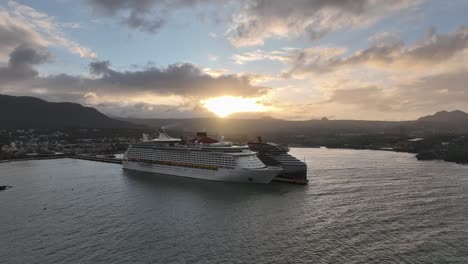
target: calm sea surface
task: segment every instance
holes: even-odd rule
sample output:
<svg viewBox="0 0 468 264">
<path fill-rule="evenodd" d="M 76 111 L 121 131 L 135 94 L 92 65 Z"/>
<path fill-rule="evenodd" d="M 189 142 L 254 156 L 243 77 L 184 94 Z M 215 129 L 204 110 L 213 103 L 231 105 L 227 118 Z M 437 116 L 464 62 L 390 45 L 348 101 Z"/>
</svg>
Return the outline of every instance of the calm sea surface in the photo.
<svg viewBox="0 0 468 264">
<path fill-rule="evenodd" d="M 292 149 L 292 154 L 308 162 L 310 185 L 304 186 L 279 184 L 255 185 L 212 182 L 123 171 L 119 165 L 69 159 L 15 162 L 0 164 L 0 185 L 12 185 L 13 188 L 0 192 L 0 263 L 468 263 L 468 166 L 442 162 L 419 162 L 410 154 L 379 151 L 336 150 L 318 149 Z"/>
</svg>

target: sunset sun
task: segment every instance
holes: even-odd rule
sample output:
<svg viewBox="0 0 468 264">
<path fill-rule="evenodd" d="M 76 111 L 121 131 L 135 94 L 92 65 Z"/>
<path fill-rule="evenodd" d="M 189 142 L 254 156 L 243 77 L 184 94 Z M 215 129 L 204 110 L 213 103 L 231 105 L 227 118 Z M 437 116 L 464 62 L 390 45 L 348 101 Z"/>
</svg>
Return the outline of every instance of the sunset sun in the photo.
<svg viewBox="0 0 468 264">
<path fill-rule="evenodd" d="M 212 98 L 205 100 L 200 101 L 204 107 L 215 114 L 220 117 L 226 117 L 234 113 L 257 112 L 263 112 L 267 110 L 266 107 L 258 103 L 258 99 L 252 98 L 233 97 L 229 96 L 224 96 L 222 97 Z"/>
</svg>

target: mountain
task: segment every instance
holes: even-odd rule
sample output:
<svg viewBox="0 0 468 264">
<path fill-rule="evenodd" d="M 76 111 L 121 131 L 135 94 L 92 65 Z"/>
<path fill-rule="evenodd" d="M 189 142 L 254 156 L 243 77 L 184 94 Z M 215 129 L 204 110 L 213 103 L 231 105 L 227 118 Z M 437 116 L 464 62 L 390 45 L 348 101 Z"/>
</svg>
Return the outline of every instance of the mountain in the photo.
<svg viewBox="0 0 468 264">
<path fill-rule="evenodd" d="M 89 107 L 85 107 L 79 104 L 73 103 L 55 103 L 49 102 L 33 97 L 22 97 L 3 95 L 0 94 L 0 128 L 128 128 L 135 127 L 135 125 L 127 122 L 113 119 L 101 113 L 96 109 Z"/>
<path fill-rule="evenodd" d="M 419 118 L 417 121 L 424 122 L 433 122 L 454 123 L 468 123 L 468 113 L 458 110 L 454 110 L 456 111 L 442 111 L 438 112 L 433 115 L 430 115 Z"/>
<path fill-rule="evenodd" d="M 188 132 L 205 131 L 211 134 L 230 136 L 248 135 L 252 136 L 261 135 L 289 135 L 322 134 L 334 134 L 341 133 L 345 134 L 362 133 L 379 133 L 382 131 L 389 131 L 396 132 L 400 131 L 400 127 L 407 122 L 368 121 L 350 120 L 316 120 L 294 121 L 269 118 L 252 119 L 216 118 L 192 118 L 190 119 L 119 119 L 129 122 L 155 128 L 164 127 L 177 133 Z"/>
<path fill-rule="evenodd" d="M 214 134 L 230 136 L 243 136 L 272 135 L 289 137 L 294 136 L 333 135 L 340 136 L 366 134 L 402 134 L 406 133 L 423 135 L 429 133 L 468 133 L 468 114 L 458 110 L 449 112 L 443 111 L 427 116 L 422 117 L 414 121 L 374 121 L 352 120 L 314 120 L 296 121 L 284 120 L 267 117 L 257 119 L 213 118 L 165 119 L 112 119 L 93 108 L 74 103 L 54 103 L 31 97 L 20 97 L 4 95 L 0 95 L 0 129 L 5 128 L 138 128 L 149 127 L 158 128 L 163 126 L 178 133 L 204 131 Z"/>
<path fill-rule="evenodd" d="M 287 137 L 292 136 L 327 136 L 331 135 L 342 136 L 374 134 L 399 134 L 424 135 L 438 133 L 446 133 L 451 134 L 468 133 L 468 114 L 461 111 L 454 111 L 450 112 L 442 111 L 430 116 L 422 117 L 417 120 L 411 121 L 377 121 L 355 120 L 331 120 L 324 118 L 320 120 L 291 121 L 271 118 L 247 119 L 225 118 L 226 119 L 214 118 L 170 119 L 119 119 L 129 122 L 155 128 L 164 127 L 177 133 L 205 131 L 211 134 L 215 134 L 229 136 L 246 136 L 267 135 L 283 136 Z"/>
</svg>

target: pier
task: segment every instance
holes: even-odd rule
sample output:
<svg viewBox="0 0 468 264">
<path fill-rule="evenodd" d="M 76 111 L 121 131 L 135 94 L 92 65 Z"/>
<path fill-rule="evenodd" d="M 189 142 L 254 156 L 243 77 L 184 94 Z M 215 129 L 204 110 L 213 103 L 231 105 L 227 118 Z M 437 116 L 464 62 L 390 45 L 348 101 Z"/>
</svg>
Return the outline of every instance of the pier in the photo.
<svg viewBox="0 0 468 264">
<path fill-rule="evenodd" d="M 118 164 L 122 164 L 122 160 L 120 159 L 113 158 L 107 157 L 102 157 L 83 155 L 72 155 L 60 154 L 54 155 L 56 154 L 52 155 L 45 155 L 30 157 L 17 159 L 1 160 L 0 159 L 0 163 L 12 162 L 17 161 L 39 160 L 56 159 L 69 158 L 73 159 L 77 159 L 93 161 L 111 163 Z"/>
<path fill-rule="evenodd" d="M 123 160 L 114 158 L 106 157 L 87 156 L 83 155 L 75 155 L 71 156 L 67 156 L 67 158 L 77 159 L 93 161 L 101 162 L 118 164 L 122 164 L 122 161 Z"/>
</svg>

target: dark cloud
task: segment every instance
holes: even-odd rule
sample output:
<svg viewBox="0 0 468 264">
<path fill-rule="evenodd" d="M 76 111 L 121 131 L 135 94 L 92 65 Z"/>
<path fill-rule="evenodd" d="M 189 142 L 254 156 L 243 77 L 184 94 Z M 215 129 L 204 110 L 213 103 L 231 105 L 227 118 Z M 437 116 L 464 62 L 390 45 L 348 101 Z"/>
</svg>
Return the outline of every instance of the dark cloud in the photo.
<svg viewBox="0 0 468 264">
<path fill-rule="evenodd" d="M 34 47 L 26 44 L 21 44 L 12 51 L 9 56 L 10 57 L 8 63 L 5 67 L 0 67 L 0 83 L 6 83 L 12 81 L 18 81 L 32 78 L 37 76 L 38 72 L 34 69 L 33 65 L 41 64 L 51 60 L 51 55 L 46 49 L 38 47 Z"/>
<path fill-rule="evenodd" d="M 277 36 L 282 37 L 293 35 L 300 36 L 306 34 L 311 39 L 317 39 L 326 35 L 331 32 L 342 29 L 348 29 L 367 25 L 381 18 L 389 15 L 397 11 L 411 7 L 415 5 L 415 1 L 407 0 L 388 1 L 382 0 L 319 0 L 315 1 L 307 0 L 294 0 L 290 1 L 278 0 L 254 0 L 250 1 L 245 1 L 243 10 L 236 17 L 232 28 L 229 32 L 231 42 L 237 46 L 255 45 L 263 44 L 264 39 Z"/>
<path fill-rule="evenodd" d="M 41 41 L 38 35 L 24 27 L 21 27 L 13 23 L 8 23 L 11 22 L 7 19 L 5 19 L 5 23 L 0 23 L 0 57 L 4 57 L 8 55 L 11 51 L 13 49 L 20 43 L 36 44 Z"/>
<path fill-rule="evenodd" d="M 15 48 L 10 54 L 9 66 L 12 68 L 23 68 L 28 67 L 46 62 L 51 59 L 51 54 L 47 50 L 39 48 L 35 48 L 26 44 L 22 44 Z"/>
<path fill-rule="evenodd" d="M 202 97 L 222 95 L 245 96 L 252 96 L 261 94 L 266 92 L 266 88 L 252 85 L 251 82 L 253 77 L 246 75 L 241 76 L 237 75 L 223 75 L 216 77 L 204 73 L 201 69 L 194 65 L 189 63 L 175 64 L 170 65 L 164 68 L 154 67 L 147 67 L 141 70 L 135 71 L 118 71 L 111 69 L 109 61 L 98 61 L 90 63 L 90 69 L 91 73 L 101 75 L 99 79 L 81 79 L 81 84 L 91 88 L 90 90 L 103 90 L 114 93 L 118 92 L 122 93 L 147 92 L 158 94 L 175 95 L 181 95 L 193 97 Z"/>
<path fill-rule="evenodd" d="M 109 70 L 110 62 L 108 61 L 94 61 L 89 64 L 90 72 L 90 73 L 95 74 L 103 74 L 108 72 Z"/>
<path fill-rule="evenodd" d="M 428 34 L 426 38 L 420 43 L 419 43 L 413 48 L 407 51 L 406 54 L 411 60 L 412 58 L 421 60 L 434 62 L 443 61 L 449 58 L 451 58 L 458 53 L 468 48 L 468 26 L 462 26 L 453 32 L 448 34 L 437 34 L 435 29 L 431 29 Z"/>
<path fill-rule="evenodd" d="M 135 12 L 131 12 L 131 14 L 126 18 L 125 22 L 129 27 L 134 28 L 140 29 L 140 30 L 153 33 L 156 32 L 165 25 L 166 22 L 161 18 L 154 18 L 150 20 L 146 18 Z"/>
<path fill-rule="evenodd" d="M 36 88 L 47 88 L 47 93 L 43 95 L 53 97 L 55 102 L 58 97 L 71 98 L 67 96 L 73 95 L 72 99 L 76 100 L 76 96 L 83 98 L 87 93 L 92 93 L 98 96 L 111 97 L 125 96 L 132 97 L 155 95 L 165 96 L 174 95 L 182 96 L 189 99 L 197 100 L 204 98 L 224 95 L 252 97 L 267 93 L 268 88 L 253 85 L 252 81 L 255 76 L 226 74 L 214 77 L 205 73 L 198 67 L 189 63 L 173 64 L 166 67 L 158 67 L 150 66 L 134 71 L 117 71 L 111 68 L 109 61 L 97 61 L 90 63 L 90 72 L 95 76 L 91 77 L 75 76 L 64 74 L 37 77 L 37 71 L 33 69 L 33 65 L 42 62 L 47 58 L 44 54 L 36 53 L 24 48 L 18 48 L 12 55 L 13 59 L 9 66 L 1 70 L 3 77 L 11 78 L 13 72 L 24 73 L 15 75 L 15 80 L 24 79 L 20 86 L 26 94 Z"/>
<path fill-rule="evenodd" d="M 434 30 L 430 30 L 429 34 L 423 39 L 412 46 L 406 46 L 404 42 L 395 36 L 391 37 L 387 36 L 383 38 L 373 38 L 371 44 L 368 48 L 358 51 L 348 56 L 339 55 L 326 57 L 321 55 L 320 51 L 314 51 L 305 50 L 297 52 L 294 58 L 291 62 L 291 68 L 285 76 L 289 76 L 295 73 L 305 73 L 309 72 L 314 73 L 330 72 L 341 67 L 365 65 L 385 68 L 406 69 L 414 67 L 440 64 L 452 59 L 455 55 L 459 54 L 468 48 L 468 27 L 463 26 L 450 33 L 446 34 L 438 34 Z"/>
<path fill-rule="evenodd" d="M 173 64 L 166 67 L 155 67 L 150 64 L 132 71 L 119 71 L 112 69 L 109 61 L 94 61 L 88 65 L 93 76 L 74 76 L 66 74 L 39 76 L 33 66 L 46 61 L 49 57 L 44 53 L 22 46 L 12 52 L 9 66 L 0 70 L 0 92 L 15 95 L 33 95 L 51 101 L 66 101 L 95 106 L 107 113 L 117 116 L 132 116 L 149 117 L 153 116 L 176 117 L 205 116 L 209 115 L 205 108 L 200 107 L 200 100 L 206 98 L 226 95 L 252 97 L 264 94 L 270 89 L 264 87 L 251 84 L 256 76 L 227 74 L 215 77 L 205 73 L 198 67 L 190 63 Z M 179 96 L 180 98 L 169 103 L 164 96 Z M 14 83 L 8 81 L 14 79 Z"/>
<path fill-rule="evenodd" d="M 190 107 L 180 106 L 175 106 L 160 104 L 138 103 L 123 105 L 116 103 L 101 103 L 94 106 L 99 109 L 99 110 L 112 116 L 121 117 L 136 118 L 134 117 L 143 118 L 187 118 L 204 117 L 213 116 L 214 114 L 208 111 L 206 108 L 200 107 L 196 104 Z"/>
<path fill-rule="evenodd" d="M 130 0 L 89 0 L 88 2 L 95 8 L 101 12 L 110 14 L 114 14 L 122 10 L 127 9 L 134 12 L 146 12 L 154 6 L 158 4 L 158 2 L 163 3 L 167 1 L 151 0 L 140 0 L 136 1 Z"/>
<path fill-rule="evenodd" d="M 356 53 L 348 58 L 340 61 L 345 64 L 353 64 L 369 62 L 376 62 L 391 63 L 401 61 L 416 63 L 440 63 L 452 58 L 456 54 L 462 51 L 468 47 L 468 27 L 462 26 L 453 32 L 446 34 L 437 34 L 434 29 L 430 30 L 428 35 L 423 40 L 411 47 L 405 47 L 403 41 L 388 41 L 380 43 L 376 43 L 370 47 L 366 49 Z"/>
<path fill-rule="evenodd" d="M 190 8 L 205 3 L 216 3 L 216 1 L 210 0 L 176 0 L 172 1 L 158 0 L 86 0 L 88 2 L 96 13 L 119 18 L 121 23 L 131 28 L 146 32 L 154 33 L 159 31 L 166 23 L 166 21 L 170 13 L 182 8 Z"/>
<path fill-rule="evenodd" d="M 346 28 L 351 28 L 366 25 L 395 12 L 416 5 L 415 1 L 409 0 L 397 0 L 393 1 L 377 0 L 293 0 L 289 1 L 277 0 L 243 0 L 235 1 L 229 0 L 225 1 L 203 0 L 176 0 L 172 1 L 158 0 L 87 0 L 95 13 L 111 17 L 117 17 L 124 25 L 137 30 L 155 33 L 165 25 L 171 14 L 179 10 L 189 8 L 196 9 L 199 5 L 210 4 L 216 6 L 215 11 L 211 11 L 209 17 L 216 17 L 218 9 L 228 4 L 232 4 L 229 8 L 233 14 L 229 36 L 232 43 L 237 46 L 262 44 L 265 38 L 276 36 L 282 37 L 290 33 L 297 35 L 307 34 L 312 39 L 318 39 L 333 31 Z M 200 17 L 207 17 L 201 13 Z"/>
</svg>

